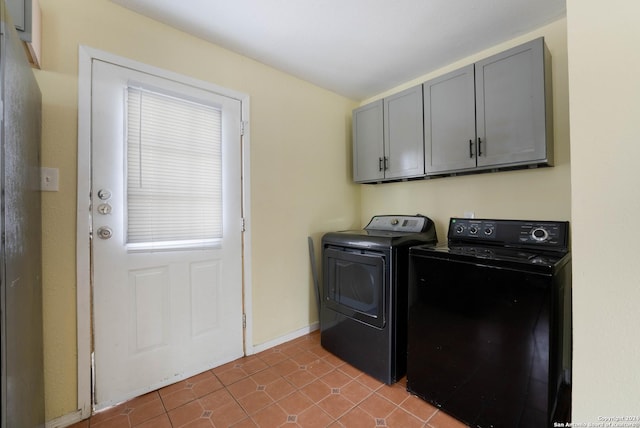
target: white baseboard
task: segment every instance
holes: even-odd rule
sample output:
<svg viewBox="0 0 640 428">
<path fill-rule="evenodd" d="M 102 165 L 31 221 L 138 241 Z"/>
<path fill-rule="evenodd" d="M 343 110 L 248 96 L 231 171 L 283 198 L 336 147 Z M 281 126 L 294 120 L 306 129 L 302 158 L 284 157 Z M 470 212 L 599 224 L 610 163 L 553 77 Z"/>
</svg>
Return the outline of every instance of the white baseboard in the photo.
<svg viewBox="0 0 640 428">
<path fill-rule="evenodd" d="M 82 420 L 82 414 L 81 410 L 77 410 L 77 411 L 67 414 L 52 420 L 46 422 L 45 428 L 64 428 L 74 424 Z"/>
<path fill-rule="evenodd" d="M 297 330 L 275 339 L 258 345 L 254 345 L 251 350 L 247 350 L 247 355 L 258 353 L 268 349 L 274 347 L 310 333 L 318 329 L 320 323 L 316 322 L 306 327 Z"/>
</svg>

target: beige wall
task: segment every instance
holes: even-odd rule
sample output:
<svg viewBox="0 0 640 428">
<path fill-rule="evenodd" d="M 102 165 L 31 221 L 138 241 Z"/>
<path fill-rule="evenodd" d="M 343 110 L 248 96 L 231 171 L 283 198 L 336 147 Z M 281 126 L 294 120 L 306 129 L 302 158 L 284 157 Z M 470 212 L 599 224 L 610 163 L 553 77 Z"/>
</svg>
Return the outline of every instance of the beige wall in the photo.
<svg viewBox="0 0 640 428">
<path fill-rule="evenodd" d="M 640 31 L 638 24 L 640 4 L 634 1 L 615 0 L 604 3 L 597 0 L 567 0 L 572 176 L 572 203 L 574 298 L 574 358 L 573 421 L 579 423 L 599 423 L 603 417 L 640 416 L 640 370 L 638 360 L 640 353 L 640 269 L 638 244 L 640 237 L 638 215 L 640 209 Z M 610 426 L 638 426 L 639 421 L 635 418 L 630 425 L 614 424 Z"/>
<path fill-rule="evenodd" d="M 473 211 L 478 218 L 515 218 L 561 220 L 570 220 L 570 183 L 568 98 L 566 32 L 566 20 L 562 19 L 537 30 L 469 57 L 363 102 L 364 103 L 425 81 L 543 35 L 552 58 L 552 72 L 555 155 L 555 167 L 536 169 L 442 178 L 409 182 L 390 183 L 378 185 L 364 185 L 361 192 L 362 202 L 361 220 L 365 221 L 374 214 L 387 213 L 420 213 L 431 217 L 436 224 L 439 240 L 445 242 L 449 217 L 462 216 L 467 211 Z"/>
<path fill-rule="evenodd" d="M 359 221 L 359 188 L 350 182 L 350 113 L 355 103 L 258 63 L 135 14 L 106 0 L 40 0 L 43 18 L 43 67 L 35 73 L 43 94 L 43 166 L 60 168 L 60 192 L 43 194 L 43 225 L 46 419 L 51 420 L 77 410 L 76 365 L 76 196 L 78 48 L 81 44 L 214 83 L 249 95 L 251 106 L 251 203 L 253 303 L 253 344 L 258 345 L 307 326 L 317 320 L 311 289 L 306 238 L 310 234 L 317 237 L 324 231 L 350 227 Z"/>
</svg>

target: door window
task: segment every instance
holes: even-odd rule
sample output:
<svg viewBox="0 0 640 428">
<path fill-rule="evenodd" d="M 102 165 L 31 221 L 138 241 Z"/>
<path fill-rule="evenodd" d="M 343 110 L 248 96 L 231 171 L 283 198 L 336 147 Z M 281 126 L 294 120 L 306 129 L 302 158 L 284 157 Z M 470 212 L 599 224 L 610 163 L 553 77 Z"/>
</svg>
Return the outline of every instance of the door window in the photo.
<svg viewBox="0 0 640 428">
<path fill-rule="evenodd" d="M 127 245 L 129 250 L 138 250 L 166 248 L 188 248 L 215 245 L 222 236 L 222 220 L 221 109 L 203 103 L 130 86 L 127 90 L 126 138 L 127 176 Z"/>
</svg>

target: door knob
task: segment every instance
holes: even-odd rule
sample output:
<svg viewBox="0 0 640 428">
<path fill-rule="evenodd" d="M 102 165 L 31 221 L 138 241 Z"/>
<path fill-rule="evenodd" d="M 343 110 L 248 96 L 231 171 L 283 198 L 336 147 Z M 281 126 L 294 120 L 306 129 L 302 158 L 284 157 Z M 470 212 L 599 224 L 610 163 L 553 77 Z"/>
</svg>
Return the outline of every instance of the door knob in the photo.
<svg viewBox="0 0 640 428">
<path fill-rule="evenodd" d="M 102 226 L 97 231 L 97 233 L 98 237 L 104 240 L 109 239 L 112 237 L 113 232 L 111 228 Z"/>
</svg>

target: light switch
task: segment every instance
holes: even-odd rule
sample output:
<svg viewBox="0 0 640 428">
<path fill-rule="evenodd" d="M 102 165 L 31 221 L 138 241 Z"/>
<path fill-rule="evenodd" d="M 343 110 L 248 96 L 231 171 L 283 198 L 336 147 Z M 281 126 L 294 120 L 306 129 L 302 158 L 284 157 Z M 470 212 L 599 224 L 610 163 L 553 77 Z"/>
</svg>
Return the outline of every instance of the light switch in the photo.
<svg viewBox="0 0 640 428">
<path fill-rule="evenodd" d="M 46 168 L 42 167 L 40 173 L 40 191 L 59 191 L 59 168 Z"/>
</svg>

